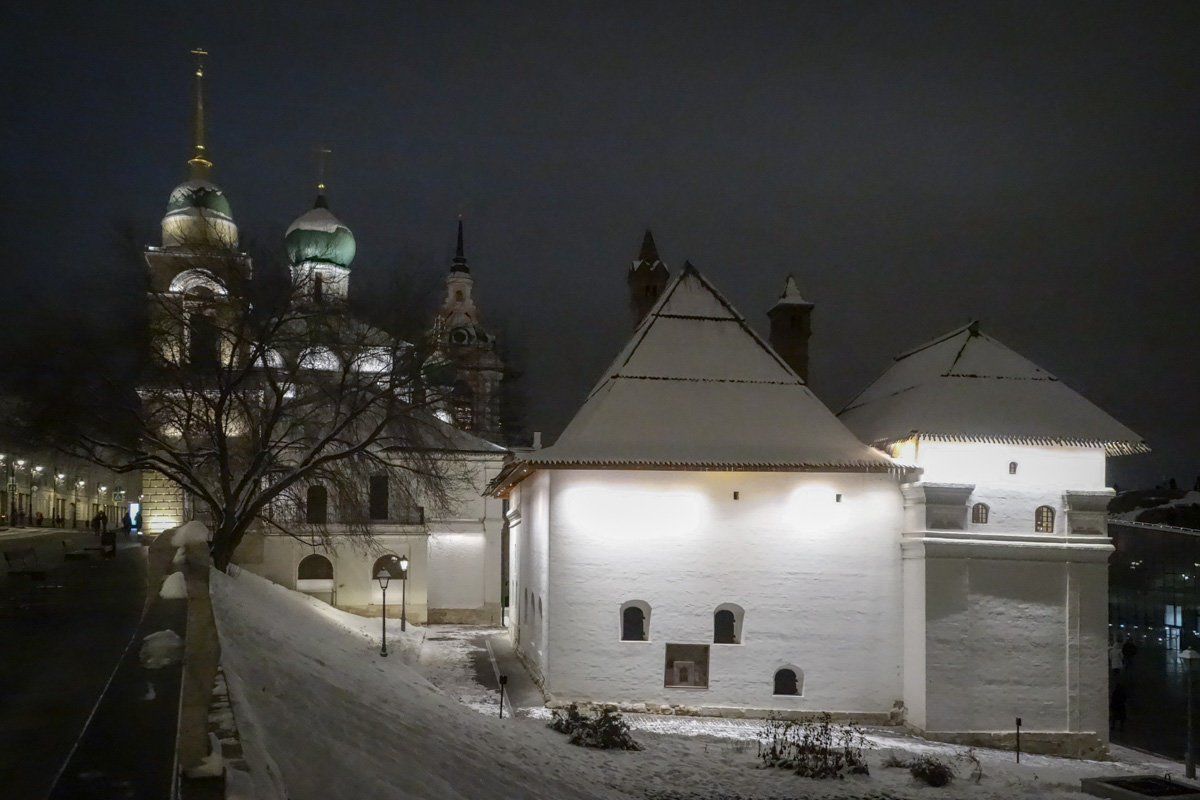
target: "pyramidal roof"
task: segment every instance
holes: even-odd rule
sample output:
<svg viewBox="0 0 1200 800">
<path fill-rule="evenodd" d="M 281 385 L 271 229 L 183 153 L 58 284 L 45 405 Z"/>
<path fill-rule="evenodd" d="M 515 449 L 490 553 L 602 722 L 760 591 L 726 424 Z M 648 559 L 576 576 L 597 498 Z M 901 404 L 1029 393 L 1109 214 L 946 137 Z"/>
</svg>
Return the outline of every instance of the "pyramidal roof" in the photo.
<svg viewBox="0 0 1200 800">
<path fill-rule="evenodd" d="M 793 275 L 789 274 L 786 279 L 784 288 L 774 306 L 786 306 L 791 305 L 810 306 L 814 305 L 803 298 Z"/>
<path fill-rule="evenodd" d="M 671 282 L 553 446 L 530 454 L 526 463 L 533 466 L 588 467 L 829 470 L 884 471 L 898 468 L 894 461 L 860 442 L 820 401 L 774 351 L 748 327 L 739 312 L 693 267 L 687 263 L 679 275 Z"/>
<path fill-rule="evenodd" d="M 914 435 L 932 439 L 1102 446 L 1112 455 L 1148 451 L 1142 438 L 1041 368 L 979 330 L 978 322 L 974 322 L 895 358 L 895 364 L 841 411 L 838 417 L 864 441 L 879 444 L 907 439 Z"/>
</svg>

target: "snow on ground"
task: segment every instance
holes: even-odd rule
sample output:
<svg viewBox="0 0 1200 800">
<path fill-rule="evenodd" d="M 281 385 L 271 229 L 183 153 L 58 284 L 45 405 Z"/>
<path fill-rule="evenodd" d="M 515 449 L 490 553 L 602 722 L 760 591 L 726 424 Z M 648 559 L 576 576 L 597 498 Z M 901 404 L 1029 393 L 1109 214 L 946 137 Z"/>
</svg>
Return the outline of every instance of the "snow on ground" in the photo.
<svg viewBox="0 0 1200 800">
<path fill-rule="evenodd" d="M 887 728 L 868 730 L 870 775 L 839 781 L 814 781 L 780 770 L 757 768 L 755 721 L 638 715 L 627 716 L 645 750 L 638 752 L 597 751 L 575 747 L 545 726 L 545 713 L 497 719 L 494 693 L 476 684 L 483 637 L 498 631 L 460 626 L 410 627 L 402 636 L 394 619 L 388 622 L 388 658 L 379 657 L 381 621 L 347 614 L 246 572 L 232 577 L 213 571 L 212 592 L 222 646 L 222 657 L 259 800 L 316 799 L 543 800 L 577 798 L 604 800 L 773 800 L 785 798 L 870 798 L 874 800 L 925 798 L 1079 798 L 1079 778 L 1100 775 L 1181 773 L 1180 765 L 1121 750 L 1121 762 L 1094 762 L 1025 755 L 1017 765 L 1011 753 L 976 749 L 985 775 L 978 786 L 962 778 L 943 790 L 918 785 L 905 771 L 881 766 L 888 756 L 936 755 L 950 762 L 965 749 L 927 741 Z"/>
</svg>

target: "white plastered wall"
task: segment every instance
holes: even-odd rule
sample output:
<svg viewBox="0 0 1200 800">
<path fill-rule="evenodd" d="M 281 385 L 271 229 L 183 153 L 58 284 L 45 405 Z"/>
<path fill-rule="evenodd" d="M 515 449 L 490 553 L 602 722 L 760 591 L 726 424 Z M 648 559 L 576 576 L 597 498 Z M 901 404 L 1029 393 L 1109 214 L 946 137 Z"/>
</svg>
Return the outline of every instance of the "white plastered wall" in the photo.
<svg viewBox="0 0 1200 800">
<path fill-rule="evenodd" d="M 886 713 L 902 694 L 902 610 L 899 536 L 902 509 L 896 479 L 890 475 L 786 473 L 555 470 L 539 472 L 521 484 L 521 531 L 514 549 L 524 589 L 547 594 L 542 630 L 519 627 L 522 648 L 549 651 L 539 660 L 550 694 L 559 699 L 715 707 Z M 710 644 L 708 689 L 664 688 L 665 644 Z M 713 644 L 713 613 L 722 603 L 735 603 L 745 610 L 740 644 Z M 621 641 L 620 607 L 632 599 L 650 604 L 649 642 Z M 798 667 L 804 675 L 803 696 L 773 696 L 775 671 L 784 666 Z"/>
<path fill-rule="evenodd" d="M 1100 740 L 1107 739 L 1107 558 L 1112 549 L 1107 536 L 1068 534 L 1064 492 L 1104 492 L 1105 458 L 1101 448 L 922 442 L 911 456 L 924 469 L 923 482 L 975 486 L 966 503 L 987 502 L 990 511 L 987 524 L 972 523 L 968 513 L 966 531 L 931 530 L 921 524 L 921 506 L 909 507 L 904 537 L 905 615 L 905 694 L 910 723 L 933 734 L 1011 733 L 1019 716 L 1026 732 L 1089 734 Z M 1055 532 L 1035 532 L 1034 513 L 1039 504 L 1055 508 Z M 1009 462 L 1017 462 L 1016 474 L 1009 474 Z"/>
</svg>

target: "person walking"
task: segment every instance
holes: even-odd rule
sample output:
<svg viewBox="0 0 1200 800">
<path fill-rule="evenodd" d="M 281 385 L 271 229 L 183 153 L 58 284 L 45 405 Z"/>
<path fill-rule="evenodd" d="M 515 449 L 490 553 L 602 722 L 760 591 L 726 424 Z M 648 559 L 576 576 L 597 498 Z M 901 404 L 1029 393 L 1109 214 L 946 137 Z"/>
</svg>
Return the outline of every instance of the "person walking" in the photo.
<svg viewBox="0 0 1200 800">
<path fill-rule="evenodd" d="M 108 531 L 108 520 L 107 515 L 105 511 L 101 510 L 98 514 L 99 519 L 100 523 L 100 530 L 102 534 Z"/>
<path fill-rule="evenodd" d="M 1115 678 L 1119 677 L 1124 667 L 1124 662 L 1122 650 L 1122 642 L 1116 640 L 1110 647 L 1108 651 L 1108 658 L 1110 673 Z"/>
</svg>

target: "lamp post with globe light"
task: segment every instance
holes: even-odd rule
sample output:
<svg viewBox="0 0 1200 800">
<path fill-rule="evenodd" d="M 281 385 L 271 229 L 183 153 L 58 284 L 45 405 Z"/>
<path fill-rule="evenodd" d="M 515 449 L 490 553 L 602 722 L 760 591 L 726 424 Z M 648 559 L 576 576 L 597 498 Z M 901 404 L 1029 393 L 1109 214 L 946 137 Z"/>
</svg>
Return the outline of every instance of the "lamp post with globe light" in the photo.
<svg viewBox="0 0 1200 800">
<path fill-rule="evenodd" d="M 381 657 L 388 657 L 386 642 L 386 592 L 391 576 L 387 563 L 380 563 L 375 577 L 378 582 L 383 594 L 381 624 L 381 649 L 380 653 Z"/>
<path fill-rule="evenodd" d="M 409 558 L 405 555 L 400 557 L 398 563 L 401 573 L 400 575 L 402 583 L 402 607 L 401 628 L 402 632 L 406 630 L 406 588 L 407 574 L 409 563 Z"/>
</svg>

